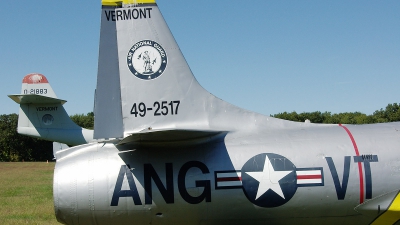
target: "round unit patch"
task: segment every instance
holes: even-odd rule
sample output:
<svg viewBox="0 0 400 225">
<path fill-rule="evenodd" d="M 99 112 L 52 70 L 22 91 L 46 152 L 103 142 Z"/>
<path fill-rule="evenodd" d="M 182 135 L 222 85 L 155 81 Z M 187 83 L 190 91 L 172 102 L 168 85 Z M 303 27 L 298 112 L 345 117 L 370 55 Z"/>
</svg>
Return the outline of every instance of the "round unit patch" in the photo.
<svg viewBox="0 0 400 225">
<path fill-rule="evenodd" d="M 156 78 L 163 74 L 167 65 L 167 56 L 165 50 L 157 42 L 149 40 L 144 40 L 138 42 L 132 46 L 128 53 L 127 58 L 127 63 L 129 68 L 133 75 L 141 79 L 147 80 L 151 80 Z"/>
<path fill-rule="evenodd" d="M 54 120 L 53 116 L 49 114 L 45 114 L 42 118 L 42 121 L 44 125 L 50 125 L 52 124 Z"/>
<path fill-rule="evenodd" d="M 261 207 L 266 207 L 268 208 L 281 206 L 289 201 L 294 195 L 297 189 L 296 168 L 294 164 L 289 160 L 281 155 L 270 153 L 264 153 L 255 156 L 246 162 L 242 168 L 242 184 L 243 190 L 247 198 L 254 204 Z"/>
</svg>

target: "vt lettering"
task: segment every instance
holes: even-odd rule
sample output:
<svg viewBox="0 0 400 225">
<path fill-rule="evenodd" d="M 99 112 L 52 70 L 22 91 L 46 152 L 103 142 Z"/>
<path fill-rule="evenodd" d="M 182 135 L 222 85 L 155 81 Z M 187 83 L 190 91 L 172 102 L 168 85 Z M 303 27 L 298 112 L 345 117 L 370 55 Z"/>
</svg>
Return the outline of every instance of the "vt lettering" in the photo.
<svg viewBox="0 0 400 225">
<path fill-rule="evenodd" d="M 346 194 L 349 176 L 350 168 L 351 157 L 349 156 L 345 156 L 344 159 L 344 168 L 343 172 L 342 185 L 340 182 L 336 167 L 331 157 L 327 157 L 325 158 L 327 162 L 332 175 L 338 199 L 339 200 L 344 200 Z"/>
</svg>

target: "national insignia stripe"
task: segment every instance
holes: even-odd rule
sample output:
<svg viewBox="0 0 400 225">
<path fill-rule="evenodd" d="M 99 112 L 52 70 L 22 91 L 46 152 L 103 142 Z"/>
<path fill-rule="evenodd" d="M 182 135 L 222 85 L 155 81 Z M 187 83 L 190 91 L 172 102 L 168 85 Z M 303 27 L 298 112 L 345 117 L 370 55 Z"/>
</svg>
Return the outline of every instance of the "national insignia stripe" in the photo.
<svg viewBox="0 0 400 225">
<path fill-rule="evenodd" d="M 320 175 L 297 175 L 297 179 L 320 179 L 323 177 Z"/>
<path fill-rule="evenodd" d="M 216 184 L 215 188 L 218 189 L 224 189 L 237 188 L 241 188 L 242 184 L 241 172 L 235 171 L 219 171 L 215 172 L 215 184 Z"/>
<path fill-rule="evenodd" d="M 225 178 L 217 178 L 218 183 L 219 182 L 234 181 L 241 181 L 241 177 L 227 177 Z"/>
<path fill-rule="evenodd" d="M 323 184 L 323 179 L 322 168 L 316 169 L 310 169 L 305 168 L 301 169 L 298 169 L 296 172 L 297 182 L 298 186 L 303 186 L 301 185 L 310 186 L 322 186 Z"/>
</svg>

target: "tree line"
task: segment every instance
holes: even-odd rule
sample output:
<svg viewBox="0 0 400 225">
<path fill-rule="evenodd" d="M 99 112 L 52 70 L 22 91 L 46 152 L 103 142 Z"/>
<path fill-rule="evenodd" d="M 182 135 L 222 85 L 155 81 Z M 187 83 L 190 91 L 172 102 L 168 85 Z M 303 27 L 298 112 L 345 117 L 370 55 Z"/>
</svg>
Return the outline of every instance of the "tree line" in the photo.
<svg viewBox="0 0 400 225">
<path fill-rule="evenodd" d="M 17 114 L 11 114 L 5 115 L 0 115 L 0 162 L 10 162 L 33 161 L 49 161 L 53 159 L 53 143 L 49 141 L 42 140 L 40 139 L 18 134 L 17 132 L 18 116 Z M 85 128 L 89 129 L 93 129 L 94 125 L 94 116 L 93 112 L 85 114 L 76 114 L 69 117 L 78 125 Z"/>
<path fill-rule="evenodd" d="M 299 114 L 295 112 L 290 113 L 286 112 L 270 115 L 273 117 L 292 121 L 301 122 L 308 120 L 313 123 L 338 124 L 363 124 L 382 123 L 400 121 L 400 105 L 396 103 L 392 104 L 388 104 L 385 109 L 376 110 L 372 115 L 367 115 L 363 113 L 359 112 L 350 112 L 333 114 L 330 112 L 322 112 L 318 111 L 312 112 L 304 112 Z"/>
<path fill-rule="evenodd" d="M 42 161 L 51 160 L 53 157 L 53 146 L 52 142 L 47 141 L 18 134 L 17 131 L 18 115 L 16 114 L 0 115 L 0 162 Z M 321 111 L 299 113 L 293 112 L 286 112 L 270 115 L 273 117 L 292 121 L 303 122 L 308 119 L 313 123 L 348 124 L 361 124 L 382 123 L 400 121 L 400 105 L 396 103 L 392 104 L 388 104 L 385 109 L 376 110 L 371 116 L 360 112 L 346 113 L 341 113 L 333 114 L 329 112 L 319 112 Z M 85 114 L 76 114 L 69 117 L 79 126 L 89 129 L 93 129 L 94 125 L 94 116 L 93 112 Z"/>
</svg>

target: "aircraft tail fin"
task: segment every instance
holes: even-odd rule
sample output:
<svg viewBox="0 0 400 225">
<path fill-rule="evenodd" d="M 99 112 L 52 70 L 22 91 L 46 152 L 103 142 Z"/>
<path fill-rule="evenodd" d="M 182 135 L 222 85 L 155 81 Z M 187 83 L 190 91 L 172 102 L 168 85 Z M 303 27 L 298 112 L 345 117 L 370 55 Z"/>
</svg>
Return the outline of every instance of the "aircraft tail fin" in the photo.
<svg viewBox="0 0 400 225">
<path fill-rule="evenodd" d="M 33 74 L 29 74 L 23 78 L 21 94 L 8 95 L 10 98 L 20 105 L 18 124 L 18 133 L 51 141 L 61 142 L 70 145 L 76 145 L 86 143 L 92 139 L 92 131 L 81 128 L 72 121 L 66 112 L 63 106 L 66 101 L 58 98 L 44 75 L 35 73 Z"/>
<path fill-rule="evenodd" d="M 217 98 L 201 87 L 189 67 L 180 49 L 154 0 L 126 0 L 122 1 L 102 0 L 102 7 L 101 31 L 99 57 L 99 70 L 97 80 L 95 112 L 95 138 L 119 138 L 143 132 L 175 130 L 179 131 L 192 130 L 194 134 L 209 131 L 224 131 L 238 128 L 243 129 L 254 126 L 254 117 L 262 116 L 239 108 Z M 238 121 L 238 116 L 247 118 Z M 108 131 L 105 127 L 111 127 Z"/>
</svg>

